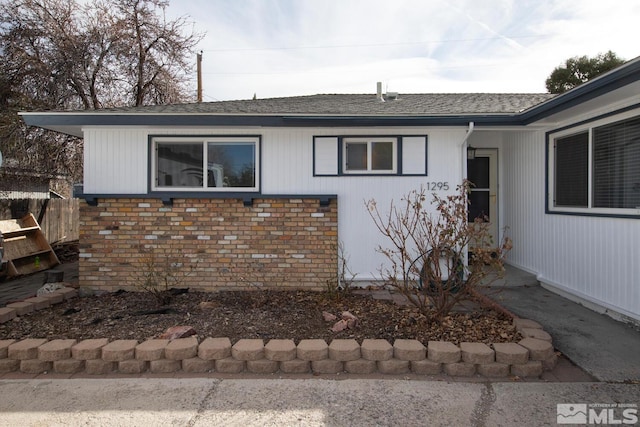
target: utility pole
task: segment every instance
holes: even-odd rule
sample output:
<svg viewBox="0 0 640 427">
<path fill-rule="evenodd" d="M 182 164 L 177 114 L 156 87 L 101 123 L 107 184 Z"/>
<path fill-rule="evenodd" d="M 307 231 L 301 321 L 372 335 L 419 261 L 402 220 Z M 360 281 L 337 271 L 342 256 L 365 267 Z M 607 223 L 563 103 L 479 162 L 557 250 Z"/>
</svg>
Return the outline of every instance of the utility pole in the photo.
<svg viewBox="0 0 640 427">
<path fill-rule="evenodd" d="M 202 51 L 199 51 L 201 52 L 197 54 L 197 102 L 200 103 L 202 102 Z"/>
</svg>

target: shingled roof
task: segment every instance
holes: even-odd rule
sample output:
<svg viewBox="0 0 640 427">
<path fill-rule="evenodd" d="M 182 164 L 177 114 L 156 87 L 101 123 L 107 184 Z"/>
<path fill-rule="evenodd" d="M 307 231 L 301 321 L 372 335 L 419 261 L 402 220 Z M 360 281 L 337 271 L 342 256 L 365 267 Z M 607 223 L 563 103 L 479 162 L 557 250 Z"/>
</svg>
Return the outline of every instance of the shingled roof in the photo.
<svg viewBox="0 0 640 427">
<path fill-rule="evenodd" d="M 517 114 L 552 98 L 552 94 L 531 94 L 450 93 L 446 94 L 400 94 L 395 98 L 388 97 L 384 103 L 373 94 L 328 94 L 247 100 L 224 101 L 188 104 L 164 105 L 108 109 L 93 111 L 89 113 L 122 114 L 213 114 L 236 115 L 317 115 L 382 116 L 419 116 L 491 114 Z"/>
</svg>

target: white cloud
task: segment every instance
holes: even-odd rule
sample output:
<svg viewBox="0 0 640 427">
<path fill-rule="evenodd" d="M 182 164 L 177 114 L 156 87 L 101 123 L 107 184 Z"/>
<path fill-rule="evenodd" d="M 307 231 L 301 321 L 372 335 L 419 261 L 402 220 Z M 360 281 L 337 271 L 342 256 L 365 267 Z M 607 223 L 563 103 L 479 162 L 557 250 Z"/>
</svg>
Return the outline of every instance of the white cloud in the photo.
<svg viewBox="0 0 640 427">
<path fill-rule="evenodd" d="M 325 0 L 192 0 L 171 3 L 169 13 L 176 15 L 190 15 L 199 29 L 206 30 L 207 34 L 200 47 L 204 51 L 203 70 L 205 100 L 250 98 L 255 92 L 259 98 L 324 93 L 374 93 L 376 81 L 383 81 L 389 90 L 401 92 L 545 92 L 544 81 L 553 69 L 571 56 L 592 55 L 610 50 L 629 60 L 639 55 L 640 28 L 635 21 L 640 14 L 640 2 L 633 0 L 619 0 L 614 3 L 597 0 L 570 1 L 566 0 L 482 0 L 395 0 Z"/>
</svg>

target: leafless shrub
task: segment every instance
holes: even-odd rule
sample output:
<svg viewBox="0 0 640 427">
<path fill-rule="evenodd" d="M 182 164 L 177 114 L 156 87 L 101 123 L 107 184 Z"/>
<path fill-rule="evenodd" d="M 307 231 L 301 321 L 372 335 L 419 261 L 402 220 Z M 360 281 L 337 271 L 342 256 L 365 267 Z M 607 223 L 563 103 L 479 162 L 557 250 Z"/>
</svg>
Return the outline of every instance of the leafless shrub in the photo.
<svg viewBox="0 0 640 427">
<path fill-rule="evenodd" d="M 432 214 L 425 209 L 427 197 L 424 189 L 414 190 L 402 198 L 399 205 L 392 201 L 387 214 L 381 214 L 375 199 L 366 202 L 369 213 L 379 231 L 387 238 L 391 245 L 387 247 L 380 246 L 376 249 L 389 260 L 389 265 L 381 267 L 380 272 L 386 282 L 404 295 L 425 314 L 435 319 L 442 319 L 458 302 L 476 298 L 478 285 L 490 283 L 504 273 L 503 258 L 512 245 L 509 237 L 504 237 L 499 245 L 495 245 L 489 231 L 489 223 L 480 219 L 468 223 L 468 194 L 472 183 L 466 181 L 457 187 L 456 193 L 443 197 L 433 193 L 431 203 L 436 209 Z"/>
</svg>

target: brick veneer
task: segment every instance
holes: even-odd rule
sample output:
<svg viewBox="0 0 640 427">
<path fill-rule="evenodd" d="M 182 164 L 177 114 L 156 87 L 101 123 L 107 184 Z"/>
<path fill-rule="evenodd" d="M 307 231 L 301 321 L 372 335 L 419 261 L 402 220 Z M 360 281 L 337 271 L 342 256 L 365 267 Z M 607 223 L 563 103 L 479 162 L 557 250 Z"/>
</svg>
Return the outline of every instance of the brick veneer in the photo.
<svg viewBox="0 0 640 427">
<path fill-rule="evenodd" d="M 337 260 L 337 200 L 333 199 L 328 206 L 320 206 L 319 199 L 254 199 L 253 206 L 245 206 L 241 199 L 174 199 L 172 205 L 166 206 L 158 199 L 100 199 L 97 206 L 80 204 L 80 250 L 79 277 L 80 285 L 98 289 L 113 290 L 133 287 L 151 260 L 158 268 L 173 268 L 179 271 L 182 286 L 205 290 L 242 289 L 261 286 L 325 289 L 327 280 L 336 276 Z"/>
</svg>

